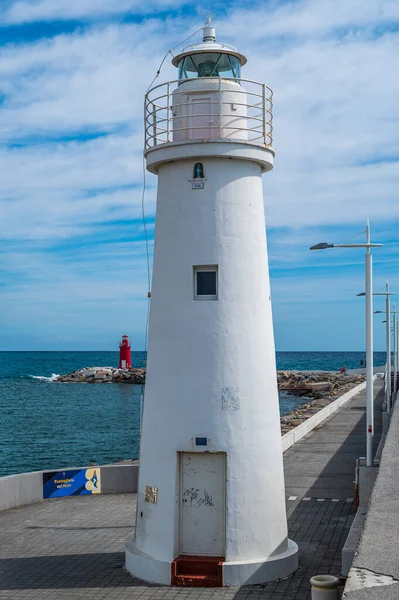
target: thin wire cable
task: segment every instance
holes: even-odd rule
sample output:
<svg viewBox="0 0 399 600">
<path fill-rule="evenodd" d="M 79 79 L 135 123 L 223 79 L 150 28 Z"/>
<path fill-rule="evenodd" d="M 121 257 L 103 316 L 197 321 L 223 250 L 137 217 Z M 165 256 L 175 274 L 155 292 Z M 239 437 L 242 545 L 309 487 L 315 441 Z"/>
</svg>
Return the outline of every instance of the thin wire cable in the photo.
<svg viewBox="0 0 399 600">
<path fill-rule="evenodd" d="M 359 236 L 365 233 L 366 230 L 362 230 L 356 234 L 349 239 L 350 242 L 353 238 L 354 239 Z"/>
<path fill-rule="evenodd" d="M 366 230 L 362 230 L 356 234 L 343 242 L 341 243 L 346 243 L 365 233 Z"/>
<path fill-rule="evenodd" d="M 142 195 L 141 199 L 142 217 L 144 230 L 147 262 L 147 310 L 145 332 L 145 353 L 148 349 L 148 338 L 149 316 L 149 312 L 151 293 L 151 280 L 150 265 L 149 246 L 145 212 L 146 175 L 145 159 L 143 154 L 142 164 L 143 178 Z M 162 68 L 165 61 L 169 54 L 173 55 L 174 50 L 179 47 L 198 33 L 203 30 L 203 26 L 193 33 L 168 51 L 163 58 L 160 64 L 155 76 L 146 90 L 146 96 L 160 74 Z"/>
<path fill-rule="evenodd" d="M 145 215 L 145 203 L 146 181 L 145 159 L 143 154 L 142 162 L 143 174 L 143 183 L 141 203 L 142 211 L 142 216 L 145 236 L 145 240 L 147 263 L 147 310 L 146 314 L 145 337 L 145 352 L 147 355 L 148 345 L 148 336 L 149 314 L 151 291 L 150 261 L 149 254 L 148 234 L 147 229 Z M 140 440 L 141 442 L 142 428 L 144 397 L 144 384 L 141 385 L 140 402 Z M 146 358 L 144 362 L 146 371 L 147 369 L 147 362 Z"/>
<path fill-rule="evenodd" d="M 150 90 L 153 84 L 159 75 L 163 65 L 165 61 L 169 54 L 173 55 L 173 51 L 177 48 L 179 47 L 198 33 L 203 30 L 204 26 L 203 26 L 197 30 L 189 36 L 172 48 L 168 50 L 162 60 L 154 78 L 148 87 L 146 93 Z"/>
<path fill-rule="evenodd" d="M 141 199 L 142 216 L 145 238 L 146 253 L 147 263 L 147 313 L 146 317 L 145 338 L 145 352 L 147 352 L 148 340 L 149 307 L 150 303 L 151 289 L 150 260 L 149 253 L 149 247 L 148 236 L 145 213 L 145 203 L 146 181 L 146 176 L 145 159 L 143 154 L 142 162 L 143 176 L 142 198 Z"/>
<path fill-rule="evenodd" d="M 147 309 L 145 331 L 145 351 L 147 354 L 148 346 L 149 311 L 150 306 L 151 290 L 151 284 L 150 261 L 148 236 L 145 213 L 146 174 L 145 158 L 143 153 L 142 164 L 142 178 L 143 182 L 141 199 L 142 217 L 145 237 L 145 241 L 147 262 Z M 180 46 L 202 30 L 203 30 L 203 26 L 196 31 L 167 52 L 163 58 L 157 71 L 155 76 L 146 90 L 145 97 L 160 74 L 163 64 L 170 53 L 173 57 L 173 50 Z M 140 437 L 141 439 L 144 399 L 144 384 L 142 384 L 140 398 Z M 144 145 L 145 143 L 145 130 L 144 132 Z M 145 361 L 145 367 L 147 367 L 147 361 Z"/>
</svg>

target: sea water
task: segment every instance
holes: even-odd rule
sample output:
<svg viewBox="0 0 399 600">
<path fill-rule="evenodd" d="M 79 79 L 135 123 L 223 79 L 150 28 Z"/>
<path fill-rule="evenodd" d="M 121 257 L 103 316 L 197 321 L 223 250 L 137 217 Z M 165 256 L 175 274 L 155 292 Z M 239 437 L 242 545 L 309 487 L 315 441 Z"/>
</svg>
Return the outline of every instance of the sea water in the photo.
<svg viewBox="0 0 399 600">
<path fill-rule="evenodd" d="M 103 464 L 121 460 L 139 458 L 139 431 L 141 386 L 124 384 L 92 384 L 54 383 L 56 374 L 63 374 L 88 366 L 118 366 L 118 352 L 0 352 L 0 476 L 27 471 L 85 466 L 91 463 Z M 365 357 L 364 353 L 296 352 L 277 352 L 277 368 L 284 370 L 328 370 L 337 371 L 343 364 L 347 368 L 357 368 Z M 307 400 L 302 398 L 280 393 L 280 413 L 285 414 Z M 144 367 L 146 357 L 145 352 L 132 352 L 133 367 Z M 385 353 L 375 353 L 375 366 L 384 365 Z"/>
</svg>

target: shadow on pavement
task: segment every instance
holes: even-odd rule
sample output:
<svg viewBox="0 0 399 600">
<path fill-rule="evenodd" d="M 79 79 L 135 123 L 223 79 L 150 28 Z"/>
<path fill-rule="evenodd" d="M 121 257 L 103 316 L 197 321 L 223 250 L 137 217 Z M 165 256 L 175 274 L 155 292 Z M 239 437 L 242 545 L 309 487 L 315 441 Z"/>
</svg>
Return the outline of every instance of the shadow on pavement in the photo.
<svg viewBox="0 0 399 600">
<path fill-rule="evenodd" d="M 51 556 L 37 556 L 33 557 L 0 559 L 0 590 L 38 589 L 43 590 L 49 589 L 76 588 L 85 589 L 89 588 L 120 587 L 157 587 L 134 578 L 124 570 L 125 552 L 113 552 L 115 553 L 80 554 Z"/>
</svg>

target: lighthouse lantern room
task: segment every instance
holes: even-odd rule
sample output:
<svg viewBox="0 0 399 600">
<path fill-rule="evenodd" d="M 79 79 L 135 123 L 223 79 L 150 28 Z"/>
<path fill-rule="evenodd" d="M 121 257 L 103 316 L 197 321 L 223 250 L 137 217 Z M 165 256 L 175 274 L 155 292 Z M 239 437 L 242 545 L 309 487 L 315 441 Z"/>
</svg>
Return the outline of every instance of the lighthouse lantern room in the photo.
<svg viewBox="0 0 399 600">
<path fill-rule="evenodd" d="M 297 568 L 297 545 L 288 539 L 278 397 L 263 200 L 262 174 L 273 168 L 272 127 L 272 91 L 266 85 L 241 78 L 241 69 L 247 59 L 233 47 L 216 42 L 214 27 L 206 23 L 203 42 L 189 47 L 172 60 L 179 73 L 177 80 L 154 86 L 145 97 L 145 155 L 147 170 L 158 175 L 158 189 L 146 383 L 143 414 L 135 539 L 126 544 L 126 568 L 136 577 L 161 584 L 213 586 L 255 584 L 287 576 Z"/>
</svg>

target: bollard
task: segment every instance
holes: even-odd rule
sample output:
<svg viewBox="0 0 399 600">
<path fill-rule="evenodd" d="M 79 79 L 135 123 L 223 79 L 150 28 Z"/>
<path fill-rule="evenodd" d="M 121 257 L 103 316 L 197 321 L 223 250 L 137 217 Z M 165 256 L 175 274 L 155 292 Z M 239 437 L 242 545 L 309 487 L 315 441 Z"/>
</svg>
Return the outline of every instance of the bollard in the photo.
<svg viewBox="0 0 399 600">
<path fill-rule="evenodd" d="M 339 594 L 338 590 L 339 580 L 337 577 L 330 575 L 316 575 L 310 579 L 311 587 L 311 600 L 339 600 Z"/>
</svg>

